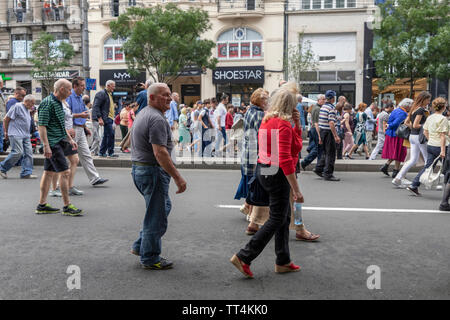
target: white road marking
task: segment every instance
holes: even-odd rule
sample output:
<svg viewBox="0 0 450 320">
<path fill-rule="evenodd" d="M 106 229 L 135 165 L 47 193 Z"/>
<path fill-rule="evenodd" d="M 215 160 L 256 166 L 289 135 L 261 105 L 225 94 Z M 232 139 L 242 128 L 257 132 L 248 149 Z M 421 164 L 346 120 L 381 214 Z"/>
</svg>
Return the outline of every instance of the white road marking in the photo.
<svg viewBox="0 0 450 320">
<path fill-rule="evenodd" d="M 393 209 L 371 208 L 352 208 L 330 207 L 311 207 L 303 206 L 301 210 L 314 211 L 334 211 L 357 212 L 374 212 L 397 213 L 443 213 L 443 211 L 435 210 L 429 210 L 407 209 Z M 216 205 L 216 207 L 226 209 L 238 209 L 241 207 L 238 205 Z"/>
</svg>

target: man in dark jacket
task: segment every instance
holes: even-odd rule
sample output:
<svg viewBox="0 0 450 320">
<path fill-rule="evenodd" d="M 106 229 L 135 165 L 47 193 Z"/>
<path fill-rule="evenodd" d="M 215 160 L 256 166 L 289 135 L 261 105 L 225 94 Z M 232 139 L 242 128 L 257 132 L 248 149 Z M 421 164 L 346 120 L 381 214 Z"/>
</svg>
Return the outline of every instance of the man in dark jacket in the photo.
<svg viewBox="0 0 450 320">
<path fill-rule="evenodd" d="M 115 82 L 112 80 L 108 80 L 106 83 L 106 88 L 95 95 L 92 113 L 92 120 L 97 121 L 99 125 L 104 127 L 104 133 L 99 152 L 99 156 L 106 157 L 108 152 L 108 157 L 118 157 L 118 155 L 114 154 L 114 140 L 115 138 L 113 126 L 115 113 L 115 108 L 113 99 L 112 94 L 115 88 Z"/>
</svg>

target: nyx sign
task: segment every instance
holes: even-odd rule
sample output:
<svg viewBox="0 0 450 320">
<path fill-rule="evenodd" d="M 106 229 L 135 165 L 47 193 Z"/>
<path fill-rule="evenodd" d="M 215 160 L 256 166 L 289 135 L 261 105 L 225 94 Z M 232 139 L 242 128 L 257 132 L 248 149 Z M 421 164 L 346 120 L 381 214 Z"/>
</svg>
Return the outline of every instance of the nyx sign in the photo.
<svg viewBox="0 0 450 320">
<path fill-rule="evenodd" d="M 145 83 L 146 79 L 146 75 L 145 71 L 140 72 L 137 76 L 133 76 L 125 69 L 114 69 L 110 70 L 100 70 L 100 85 L 103 87 L 108 80 L 112 80 L 116 82 L 116 86 L 133 86 L 139 83 Z"/>
</svg>

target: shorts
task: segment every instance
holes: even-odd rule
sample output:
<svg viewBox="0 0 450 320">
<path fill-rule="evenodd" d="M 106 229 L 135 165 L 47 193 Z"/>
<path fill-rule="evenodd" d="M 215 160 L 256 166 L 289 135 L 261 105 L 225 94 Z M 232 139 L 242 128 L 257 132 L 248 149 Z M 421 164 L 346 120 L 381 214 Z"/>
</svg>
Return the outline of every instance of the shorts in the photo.
<svg viewBox="0 0 450 320">
<path fill-rule="evenodd" d="M 50 158 L 45 158 L 44 163 L 44 171 L 58 172 L 62 172 L 68 170 L 69 168 L 67 161 L 65 157 L 64 151 L 67 147 L 68 144 L 70 148 L 71 147 L 69 143 L 64 140 L 61 140 L 56 144 L 52 147 L 50 147 L 52 152 L 52 157 Z"/>
<path fill-rule="evenodd" d="M 70 156 L 78 153 L 78 150 L 73 150 L 72 147 L 69 142 L 65 139 L 61 141 L 65 142 L 65 144 L 63 150 L 65 157 Z"/>
</svg>

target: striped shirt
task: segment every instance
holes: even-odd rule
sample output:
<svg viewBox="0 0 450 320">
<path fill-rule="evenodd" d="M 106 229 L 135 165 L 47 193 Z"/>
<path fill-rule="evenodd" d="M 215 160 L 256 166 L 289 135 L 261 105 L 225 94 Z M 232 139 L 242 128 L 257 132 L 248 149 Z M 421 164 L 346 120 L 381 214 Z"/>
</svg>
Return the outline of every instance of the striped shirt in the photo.
<svg viewBox="0 0 450 320">
<path fill-rule="evenodd" d="M 241 159 L 241 163 L 243 174 L 249 176 L 253 176 L 256 167 L 258 156 L 258 131 L 260 127 L 265 114 L 264 113 L 263 109 L 255 105 L 251 105 L 250 109 L 245 113 L 244 120 L 244 137 L 242 154 Z"/>
<path fill-rule="evenodd" d="M 51 94 L 43 99 L 39 106 L 38 111 L 38 120 L 39 126 L 45 126 L 47 129 L 47 137 L 49 142 L 50 148 L 66 137 L 67 134 L 65 130 L 65 115 L 62 104 L 53 94 Z"/>
<path fill-rule="evenodd" d="M 321 129 L 330 130 L 330 127 L 329 122 L 331 121 L 336 124 L 336 111 L 335 106 L 329 103 L 326 103 L 321 107 L 319 115 L 319 128 Z"/>
</svg>

